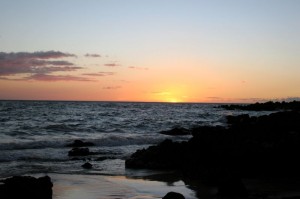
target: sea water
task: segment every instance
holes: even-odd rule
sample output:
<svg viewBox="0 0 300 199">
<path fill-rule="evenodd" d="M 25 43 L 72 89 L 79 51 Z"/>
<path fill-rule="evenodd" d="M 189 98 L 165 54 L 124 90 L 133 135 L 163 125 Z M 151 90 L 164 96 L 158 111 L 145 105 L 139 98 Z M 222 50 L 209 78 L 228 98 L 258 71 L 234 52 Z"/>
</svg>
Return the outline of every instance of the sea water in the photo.
<svg viewBox="0 0 300 199">
<path fill-rule="evenodd" d="M 37 173 L 86 174 L 117 176 L 124 176 L 127 172 L 125 168 L 125 160 L 135 151 L 160 142 L 167 138 L 179 141 L 187 140 L 192 136 L 169 136 L 158 133 L 177 127 L 190 128 L 202 125 L 226 125 L 226 116 L 248 113 L 252 115 L 265 114 L 265 112 L 229 111 L 222 108 L 217 104 L 175 103 L 140 103 L 118 102 L 71 102 L 49 101 L 0 101 L 0 178 L 16 175 L 33 174 Z M 65 146 L 78 139 L 94 143 L 96 146 L 89 147 L 90 151 L 95 152 L 94 156 L 76 160 L 68 156 L 68 152 L 71 148 Z M 80 166 L 86 162 L 93 164 L 93 169 L 86 170 Z M 102 157 L 106 160 L 95 160 Z"/>
</svg>

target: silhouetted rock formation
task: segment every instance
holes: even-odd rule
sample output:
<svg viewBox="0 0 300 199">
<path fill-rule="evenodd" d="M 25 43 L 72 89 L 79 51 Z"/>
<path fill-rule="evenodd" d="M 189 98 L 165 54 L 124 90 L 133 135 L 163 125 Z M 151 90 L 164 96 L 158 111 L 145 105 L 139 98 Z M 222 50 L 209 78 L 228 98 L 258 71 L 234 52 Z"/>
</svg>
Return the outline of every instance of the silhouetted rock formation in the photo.
<svg viewBox="0 0 300 199">
<path fill-rule="evenodd" d="M 239 179 L 250 177 L 279 177 L 300 176 L 300 164 L 298 160 L 300 149 L 300 113 L 295 111 L 283 112 L 273 113 L 267 116 L 251 117 L 247 115 L 243 115 L 235 117 L 232 116 L 228 117 L 229 127 L 219 127 L 203 126 L 191 129 L 193 137 L 188 142 L 174 142 L 170 140 L 166 140 L 156 146 L 151 146 L 147 149 L 137 150 L 125 163 L 127 168 L 168 169 L 178 169 L 186 177 L 193 179 L 200 179 L 207 183 L 219 186 L 219 194 L 227 196 L 246 196 L 246 191 Z"/>
<path fill-rule="evenodd" d="M 184 147 L 182 146 L 184 143 L 173 142 L 172 140 L 167 139 L 164 141 L 156 146 L 151 146 L 147 149 L 138 150 L 133 154 L 132 154 L 131 158 L 127 159 L 125 163 L 126 167 L 131 168 L 137 168 L 158 169 L 172 169 L 177 168 L 179 163 L 181 159 L 184 154 L 183 153 Z"/>
<path fill-rule="evenodd" d="M 259 103 L 244 105 L 236 105 L 238 104 L 230 105 L 222 105 L 221 107 L 226 109 L 229 110 L 235 110 L 235 109 L 239 110 L 258 111 L 267 111 L 286 110 L 290 110 L 299 111 L 300 109 L 300 101 L 286 102 L 274 102 L 270 101 L 268 102 L 263 103 Z"/>
<path fill-rule="evenodd" d="M 170 192 L 166 194 L 162 199 L 185 199 L 185 198 L 182 194 L 175 192 Z"/>
<path fill-rule="evenodd" d="M 90 146 L 94 146 L 95 144 L 91 142 L 85 142 L 81 140 L 74 140 L 73 143 L 65 145 L 68 147 L 83 147 Z"/>
<path fill-rule="evenodd" d="M 47 176 L 38 178 L 37 179 L 33 177 L 27 176 L 16 176 L 0 181 L 4 184 L 0 184 L 0 195 L 1 199 L 19 199 L 23 198 L 34 199 L 52 199 L 52 187 L 53 185 L 51 181 L 50 177 Z"/>
</svg>

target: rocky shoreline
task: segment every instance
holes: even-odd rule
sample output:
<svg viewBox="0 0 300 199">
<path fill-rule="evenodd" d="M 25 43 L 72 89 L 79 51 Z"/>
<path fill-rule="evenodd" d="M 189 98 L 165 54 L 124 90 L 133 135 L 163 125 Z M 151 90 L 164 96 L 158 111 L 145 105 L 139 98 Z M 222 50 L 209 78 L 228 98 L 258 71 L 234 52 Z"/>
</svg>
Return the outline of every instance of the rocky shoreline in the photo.
<svg viewBox="0 0 300 199">
<path fill-rule="evenodd" d="M 150 146 L 149 148 L 136 151 L 130 158 L 126 160 L 126 168 L 143 169 L 176 169 L 182 174 L 183 178 L 198 180 L 207 184 L 218 186 L 218 195 L 224 197 L 246 197 L 252 195 L 246 189 L 241 180 L 249 177 L 258 179 L 268 177 L 273 178 L 284 177 L 282 178 L 296 177 L 300 177 L 300 164 L 297 158 L 300 150 L 300 113 L 297 111 L 284 111 L 258 117 L 250 117 L 249 115 L 231 116 L 227 116 L 229 127 L 211 126 L 203 126 L 191 129 L 192 137 L 188 142 L 174 142 L 170 140 L 166 140 L 156 146 Z"/>
<path fill-rule="evenodd" d="M 239 108 L 243 110 L 285 110 L 258 117 L 251 117 L 247 114 L 236 116 L 227 116 L 227 120 L 228 126 L 200 126 L 189 129 L 183 128 L 175 128 L 169 131 L 162 131 L 161 134 L 172 136 L 192 135 L 188 141 L 178 142 L 167 139 L 157 145 L 138 150 L 129 157 L 125 162 L 125 167 L 130 169 L 175 170 L 177 175 L 185 182 L 202 183 L 209 186 L 217 187 L 217 192 L 216 197 L 223 198 L 268 198 L 268 195 L 258 195 L 248 190 L 244 183 L 244 179 L 262 179 L 269 178 L 300 179 L 300 164 L 298 160 L 300 149 L 300 121 L 299 102 L 283 103 L 270 103 L 249 105 L 227 105 L 228 109 L 235 108 Z M 36 178 L 28 176 L 15 176 L 0 181 L 0 198 L 7 199 L 25 198 L 38 199 L 52 199 L 52 185 L 51 178 L 47 176 Z M 93 143 L 76 140 L 65 146 L 71 148 L 67 155 L 73 160 L 82 160 L 86 162 L 81 166 L 86 169 L 92 169 L 93 165 L 89 163 L 89 157 L 98 153 L 91 151 L 87 147 L 95 145 Z M 169 193 L 164 198 L 178 198 L 182 199 L 182 195 L 178 193 Z M 114 158 L 107 156 L 94 159 L 98 161 Z M 298 196 L 290 198 L 300 198 Z"/>
</svg>

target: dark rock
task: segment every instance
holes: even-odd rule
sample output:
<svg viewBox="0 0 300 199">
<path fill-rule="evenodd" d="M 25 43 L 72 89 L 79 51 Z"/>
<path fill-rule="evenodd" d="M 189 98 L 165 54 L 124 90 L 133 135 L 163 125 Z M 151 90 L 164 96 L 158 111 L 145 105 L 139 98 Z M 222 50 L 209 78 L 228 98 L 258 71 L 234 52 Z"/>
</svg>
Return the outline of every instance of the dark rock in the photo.
<svg viewBox="0 0 300 199">
<path fill-rule="evenodd" d="M 291 177 L 300 178 L 300 163 L 298 160 L 300 148 L 300 111 L 285 111 L 257 117 L 250 117 L 249 115 L 231 116 L 227 117 L 229 125 L 227 127 L 215 126 L 201 126 L 190 129 L 192 136 L 187 142 L 175 142 L 171 140 L 166 140 L 155 146 L 151 146 L 146 149 L 138 150 L 129 157 L 125 162 L 126 168 L 143 169 L 163 169 L 179 171 L 179 174 L 190 181 L 200 181 L 218 188 L 218 193 L 217 197 L 224 198 L 244 198 L 249 195 L 241 179 L 250 178 L 262 179 L 273 178 L 287 179 Z M 249 196 L 253 196 L 251 192 Z"/>
<path fill-rule="evenodd" d="M 185 199 L 185 198 L 182 194 L 175 192 L 170 192 L 166 194 L 162 199 Z"/>
<path fill-rule="evenodd" d="M 74 140 L 73 143 L 65 145 L 68 147 L 82 147 L 91 146 L 95 146 L 95 144 L 91 142 L 86 142 L 79 140 Z"/>
<path fill-rule="evenodd" d="M 84 156 L 97 154 L 94 152 L 90 152 L 88 148 L 74 148 L 68 152 L 68 156 Z"/>
<path fill-rule="evenodd" d="M 173 129 L 166 131 L 161 131 L 160 134 L 175 136 L 186 135 L 190 135 L 190 131 L 188 129 L 182 128 L 173 128 Z"/>
<path fill-rule="evenodd" d="M 128 168 L 137 168 L 158 169 L 168 169 L 177 168 L 178 166 L 178 161 L 181 161 L 183 152 L 181 146 L 183 146 L 185 142 L 181 143 L 173 142 L 172 140 L 166 139 L 166 140 L 162 142 L 157 146 L 150 146 L 149 148 L 136 151 L 130 158 L 125 161 L 125 166 Z"/>
<path fill-rule="evenodd" d="M 94 166 L 88 162 L 82 165 L 82 167 L 86 169 L 90 169 Z"/>
<path fill-rule="evenodd" d="M 246 188 L 242 182 L 241 179 L 234 177 L 225 177 L 227 178 L 220 179 L 218 186 L 218 196 L 225 197 L 235 197 L 244 198 L 248 196 L 248 193 Z"/>
<path fill-rule="evenodd" d="M 244 115 L 231 118 L 231 125 L 227 128 L 218 126 L 214 127 L 204 126 L 191 129 L 193 137 L 187 142 L 174 142 L 170 140 L 166 140 L 156 146 L 151 146 L 146 149 L 136 151 L 125 163 L 126 168 L 161 169 L 175 169 L 180 170 L 185 177 L 196 179 L 203 179 L 213 184 L 218 185 L 221 179 L 228 173 L 233 176 L 240 176 L 241 178 L 252 177 L 277 177 L 300 176 L 300 164 L 297 159 L 300 149 L 300 113 L 295 111 L 286 111 L 258 117 L 251 117 Z"/>
<path fill-rule="evenodd" d="M 243 115 L 234 116 L 230 116 L 230 115 L 226 117 L 227 121 L 228 124 L 230 124 L 243 123 L 250 122 L 250 116 L 247 114 L 241 114 Z"/>
<path fill-rule="evenodd" d="M 41 178 L 36 178 L 29 176 L 16 176 L 0 181 L 4 184 L 0 184 L 0 193 L 1 199 L 18 199 L 22 198 L 37 199 L 52 199 L 52 187 L 53 185 L 49 176 L 39 177 Z"/>
</svg>

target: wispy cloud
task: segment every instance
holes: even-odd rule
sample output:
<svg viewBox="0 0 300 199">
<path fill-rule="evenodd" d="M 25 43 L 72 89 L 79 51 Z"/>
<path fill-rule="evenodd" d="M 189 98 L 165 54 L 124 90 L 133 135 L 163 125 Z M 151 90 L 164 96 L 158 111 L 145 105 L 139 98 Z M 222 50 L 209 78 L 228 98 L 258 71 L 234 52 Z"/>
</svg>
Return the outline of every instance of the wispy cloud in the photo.
<svg viewBox="0 0 300 199">
<path fill-rule="evenodd" d="M 224 98 L 218 97 L 206 97 L 207 99 L 214 100 L 226 100 Z"/>
<path fill-rule="evenodd" d="M 130 69 L 139 70 L 148 70 L 148 68 L 142 67 L 129 66 L 128 68 Z"/>
<path fill-rule="evenodd" d="M 86 78 L 77 76 L 65 75 L 57 75 L 39 74 L 35 74 L 30 76 L 26 78 L 23 78 L 27 80 L 46 81 L 50 82 L 61 81 L 93 81 L 93 80 Z"/>
<path fill-rule="evenodd" d="M 117 73 L 111 72 L 100 72 L 96 73 L 85 73 L 81 75 L 90 76 L 96 76 L 100 77 L 109 76 L 115 75 Z"/>
<path fill-rule="evenodd" d="M 74 54 L 64 53 L 57 51 L 47 51 L 45 52 L 42 51 L 38 52 L 32 52 L 34 53 L 24 52 L 10 53 L 0 52 L 0 76 L 7 76 L 19 74 L 36 74 L 45 73 L 43 74 L 62 71 L 74 71 L 83 68 L 75 66 L 73 63 L 63 60 L 51 60 L 54 59 L 59 59 L 69 57 L 76 57 Z"/>
<path fill-rule="evenodd" d="M 103 89 L 111 90 L 115 89 L 119 89 L 123 87 L 120 86 L 106 86 L 108 87 L 103 87 Z"/>
<path fill-rule="evenodd" d="M 114 63 L 106 63 L 108 64 L 104 64 L 104 66 L 113 67 L 121 66 L 121 65 Z"/>
<path fill-rule="evenodd" d="M 125 80 L 116 80 L 117 82 L 126 83 L 133 83 L 131 81 Z"/>
<path fill-rule="evenodd" d="M 87 53 L 86 55 L 85 53 L 85 57 L 90 57 L 94 58 L 101 57 L 101 55 L 99 54 L 91 54 Z"/>
</svg>

